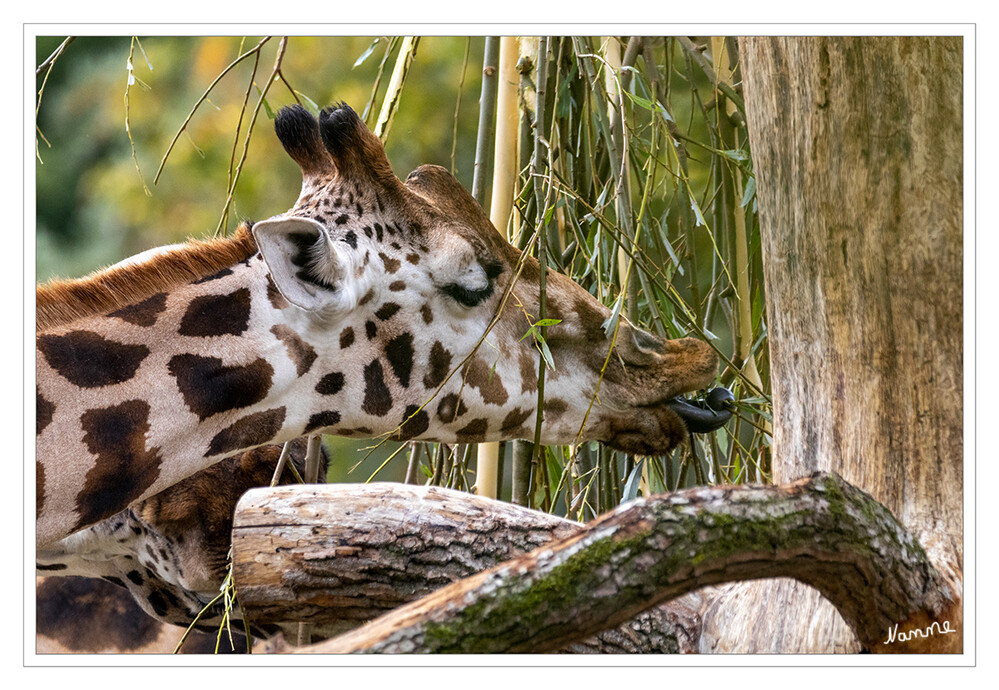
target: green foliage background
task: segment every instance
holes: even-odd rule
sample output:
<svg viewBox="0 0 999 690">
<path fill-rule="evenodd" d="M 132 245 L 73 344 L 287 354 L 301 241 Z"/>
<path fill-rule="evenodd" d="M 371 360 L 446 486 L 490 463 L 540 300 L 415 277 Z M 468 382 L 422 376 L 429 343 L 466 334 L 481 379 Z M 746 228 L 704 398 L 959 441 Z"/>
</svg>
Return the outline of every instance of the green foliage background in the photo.
<svg viewBox="0 0 999 690">
<path fill-rule="evenodd" d="M 130 37 L 77 37 L 60 56 L 45 87 L 36 123 L 51 147 L 40 141 L 37 168 L 37 279 L 42 282 L 53 276 L 75 277 L 148 248 L 214 232 L 226 198 L 227 172 L 246 89 L 253 68 L 250 59 L 225 76 L 195 115 L 168 160 L 157 185 L 151 182 L 170 142 L 205 89 L 234 58 L 257 43 L 261 37 L 142 37 L 134 55 L 135 85 L 130 88 L 129 120 L 139 166 L 152 195 L 147 197 L 131 154 L 124 107 Z M 452 133 L 466 46 L 470 48 L 459 116 L 455 173 L 466 186 L 471 186 L 483 42 L 462 37 L 425 37 L 420 44 L 387 145 L 388 154 L 401 178 L 422 162 L 451 166 Z M 321 107 L 343 100 L 360 112 L 369 100 L 386 41 L 383 37 L 360 66 L 352 67 L 375 39 L 371 37 L 316 38 L 291 37 L 281 68 L 292 87 Z M 261 112 L 234 199 L 236 218 L 259 220 L 286 211 L 299 195 L 300 172 L 275 139 L 269 114 Z M 276 39 L 265 47 L 251 97 L 251 107 L 273 64 Z M 273 84 L 267 99 L 272 112 L 296 101 L 284 83 Z M 39 38 L 36 63 L 46 59 L 65 37 Z M 391 72 L 393 56 L 385 67 Z"/>
</svg>

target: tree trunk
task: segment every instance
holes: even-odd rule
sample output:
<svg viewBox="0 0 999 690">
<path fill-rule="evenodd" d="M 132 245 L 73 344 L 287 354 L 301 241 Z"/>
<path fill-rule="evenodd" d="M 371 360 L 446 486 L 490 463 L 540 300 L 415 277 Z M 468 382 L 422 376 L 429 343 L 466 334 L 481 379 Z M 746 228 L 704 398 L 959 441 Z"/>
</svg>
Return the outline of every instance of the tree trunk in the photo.
<svg viewBox="0 0 999 690">
<path fill-rule="evenodd" d="M 958 634 L 936 636 L 910 649 L 962 651 L 963 332 L 962 207 L 962 38 L 885 38 L 755 37 L 741 40 L 747 118 L 756 175 L 763 248 L 774 409 L 774 482 L 783 483 L 820 471 L 835 471 L 882 502 L 915 535 L 953 590 L 954 604 L 940 615 Z M 786 583 L 766 582 L 740 586 L 712 611 L 725 612 L 725 620 L 705 619 L 708 643 L 722 651 L 821 652 L 855 646 L 830 606 L 817 607 L 817 595 Z M 899 633 L 934 622 L 920 618 L 898 626 Z M 760 633 L 784 626 L 788 633 L 760 641 Z M 808 643 L 784 647 L 781 639 Z M 765 606 L 780 601 L 779 611 Z"/>
<path fill-rule="evenodd" d="M 935 620 L 949 604 L 948 591 L 921 548 L 885 508 L 835 475 L 817 475 L 788 486 L 699 488 L 635 501 L 608 514 L 561 540 L 457 582 L 382 616 L 368 625 L 305 651 L 329 653 L 362 652 L 444 652 L 477 653 L 554 651 L 626 621 L 648 608 L 711 584 L 776 575 L 794 577 L 822 591 L 836 606 L 867 648 L 875 645 L 889 626 L 916 616 Z M 368 488 L 380 493 L 371 501 L 361 501 L 356 487 L 324 486 L 249 491 L 236 509 L 233 572 L 242 605 L 252 620 L 261 592 L 281 591 L 283 581 L 295 588 L 312 561 L 331 571 L 326 597 L 331 604 L 371 574 L 377 581 L 387 572 L 390 585 L 381 592 L 394 603 L 410 582 L 401 575 L 432 573 L 434 564 L 471 561 L 465 546 L 482 542 L 490 532 L 512 528 L 509 520 L 524 515 L 508 505 L 460 493 L 435 491 L 389 485 Z M 343 532 L 330 509 L 346 505 Z M 437 514 L 447 515 L 448 530 L 424 529 L 438 521 Z M 273 552 L 288 557 L 275 563 L 258 563 Z M 430 545 L 409 558 L 410 542 Z M 529 535 L 534 527 L 512 524 L 515 533 Z M 272 573 L 278 568 L 282 574 L 276 587 Z"/>
<path fill-rule="evenodd" d="M 254 623 L 310 622 L 318 635 L 338 635 L 444 586 L 524 554 L 537 547 L 579 534 L 584 525 L 528 508 L 447 489 L 376 483 L 368 485 L 303 486 L 250 492 L 239 502 L 233 533 L 233 570 L 241 607 Z M 684 602 L 673 602 L 641 614 L 614 630 L 607 630 L 589 639 L 580 639 L 566 651 L 588 653 L 687 653 L 695 651 L 700 631 L 700 615 Z"/>
</svg>

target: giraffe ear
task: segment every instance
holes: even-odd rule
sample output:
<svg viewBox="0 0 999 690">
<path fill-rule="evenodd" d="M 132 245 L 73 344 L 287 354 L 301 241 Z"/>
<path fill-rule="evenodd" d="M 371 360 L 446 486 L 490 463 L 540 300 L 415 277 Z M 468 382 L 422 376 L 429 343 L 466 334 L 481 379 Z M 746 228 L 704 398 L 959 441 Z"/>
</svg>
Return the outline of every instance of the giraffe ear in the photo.
<svg viewBox="0 0 999 690">
<path fill-rule="evenodd" d="M 312 219 L 296 217 L 286 217 L 267 220 L 256 223 L 252 229 L 255 240 L 270 275 L 281 294 L 292 304 L 308 311 L 321 311 L 334 306 L 339 300 L 338 292 L 342 284 L 346 257 L 341 256 L 342 251 L 331 242 L 323 226 Z"/>
</svg>

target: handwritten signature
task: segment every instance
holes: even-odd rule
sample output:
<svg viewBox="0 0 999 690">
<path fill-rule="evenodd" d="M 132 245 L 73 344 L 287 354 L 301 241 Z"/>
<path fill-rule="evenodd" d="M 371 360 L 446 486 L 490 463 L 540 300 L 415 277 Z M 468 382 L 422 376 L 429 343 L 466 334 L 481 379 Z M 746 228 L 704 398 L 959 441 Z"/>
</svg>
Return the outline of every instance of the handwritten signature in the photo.
<svg viewBox="0 0 999 690">
<path fill-rule="evenodd" d="M 947 634 L 957 632 L 950 627 L 950 622 L 945 620 L 942 624 L 935 621 L 924 629 L 915 629 L 908 631 L 898 632 L 898 623 L 888 630 L 888 638 L 883 644 L 887 645 L 897 641 L 900 642 L 906 642 L 918 638 L 925 638 L 930 637 L 936 634 Z"/>
</svg>

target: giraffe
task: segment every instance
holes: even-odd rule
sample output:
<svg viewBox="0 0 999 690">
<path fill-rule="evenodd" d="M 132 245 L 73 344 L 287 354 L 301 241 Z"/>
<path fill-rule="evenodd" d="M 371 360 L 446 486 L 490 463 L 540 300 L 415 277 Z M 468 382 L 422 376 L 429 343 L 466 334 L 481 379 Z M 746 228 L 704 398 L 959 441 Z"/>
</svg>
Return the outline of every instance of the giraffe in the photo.
<svg viewBox="0 0 999 690">
<path fill-rule="evenodd" d="M 225 577 L 236 503 L 246 490 L 270 484 L 283 447 L 266 445 L 229 457 L 108 518 L 36 551 L 36 573 L 59 578 L 97 578 L 125 590 L 144 613 L 163 623 L 186 627 L 196 621 L 193 629 L 203 632 L 218 632 L 224 608 L 221 602 L 207 608 L 217 596 Z M 73 604 L 71 593 L 79 591 L 88 604 L 102 593 L 91 584 L 53 591 L 57 586 L 50 583 L 45 591 L 39 588 L 38 605 L 55 597 L 62 607 Z M 301 475 L 305 473 L 307 439 L 301 438 L 289 442 L 289 461 Z M 45 619 L 49 629 L 61 631 L 62 637 L 81 638 L 80 632 L 49 611 Z M 280 630 L 277 626 L 250 627 L 256 637 L 269 637 Z M 231 627 L 242 633 L 241 612 L 236 606 L 231 613 Z M 329 456 L 321 451 L 318 478 L 324 483 Z M 287 466 L 280 477 L 280 484 L 295 481 Z"/>
<path fill-rule="evenodd" d="M 318 120 L 298 105 L 282 109 L 275 122 L 278 139 L 303 173 L 300 197 L 289 211 L 259 222 L 243 224 L 231 237 L 185 244 L 80 280 L 42 286 L 37 292 L 36 546 L 43 547 L 106 519 L 234 453 L 312 433 L 467 442 L 531 437 L 536 409 L 539 353 L 526 334 L 538 315 L 539 264 L 504 240 L 469 194 L 441 166 L 421 165 L 402 182 L 393 174 L 382 145 L 348 105 L 323 109 Z M 664 340 L 622 320 L 614 342 L 603 331 L 611 311 L 565 275 L 547 272 L 548 317 L 560 320 L 546 338 L 555 364 L 547 379 L 541 442 L 564 445 L 593 439 L 629 453 L 665 453 L 692 432 L 718 428 L 728 416 L 685 406 L 676 396 L 711 385 L 718 361 L 710 345 L 694 338 Z"/>
</svg>

